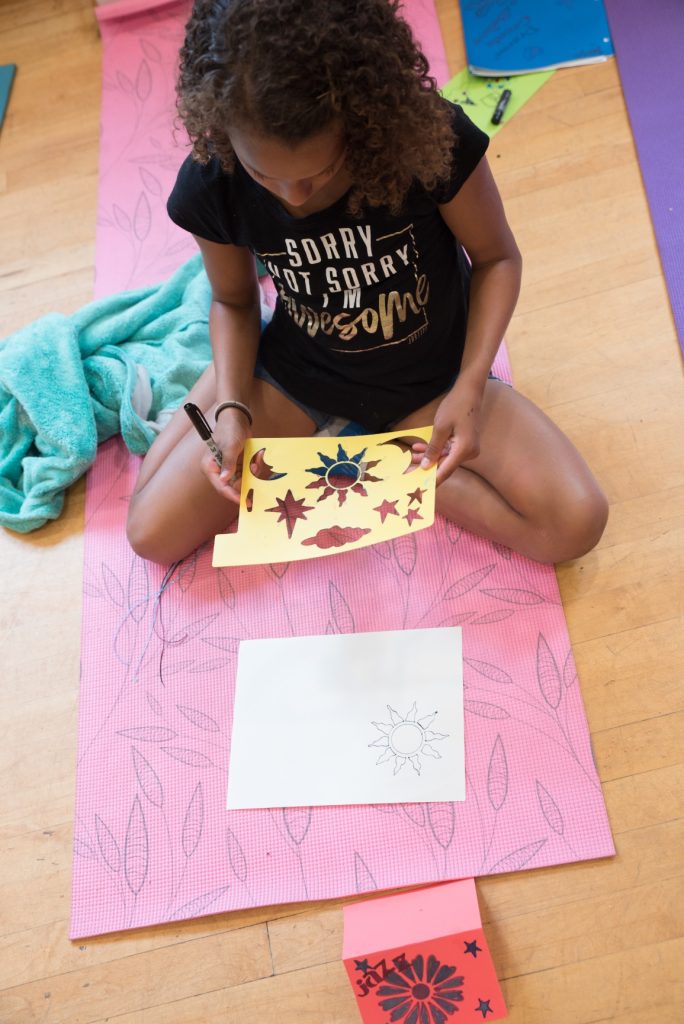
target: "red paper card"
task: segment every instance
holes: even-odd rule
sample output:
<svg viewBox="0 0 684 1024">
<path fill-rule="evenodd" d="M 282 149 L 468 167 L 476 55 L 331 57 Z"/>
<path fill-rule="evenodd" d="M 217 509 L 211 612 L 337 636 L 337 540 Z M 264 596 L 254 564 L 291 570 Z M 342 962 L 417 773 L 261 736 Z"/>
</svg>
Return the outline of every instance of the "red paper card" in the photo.
<svg viewBox="0 0 684 1024">
<path fill-rule="evenodd" d="M 469 879 L 344 907 L 344 937 L 343 958 L 364 1024 L 452 1024 L 471 1024 L 485 1020 L 502 1020 L 507 1013 L 481 924 L 474 881 Z"/>
</svg>

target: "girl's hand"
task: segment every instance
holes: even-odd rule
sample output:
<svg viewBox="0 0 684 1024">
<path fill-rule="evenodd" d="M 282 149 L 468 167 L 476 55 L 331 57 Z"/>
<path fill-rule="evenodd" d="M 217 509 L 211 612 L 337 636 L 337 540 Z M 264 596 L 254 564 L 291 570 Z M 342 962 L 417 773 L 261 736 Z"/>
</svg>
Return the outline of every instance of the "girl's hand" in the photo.
<svg viewBox="0 0 684 1024">
<path fill-rule="evenodd" d="M 436 485 L 440 484 L 461 464 L 476 457 L 480 451 L 479 424 L 483 391 L 482 387 L 460 377 L 437 408 L 430 444 L 417 443 L 413 445 L 414 461 L 426 469 L 437 461 Z"/>
<path fill-rule="evenodd" d="M 201 466 L 215 490 L 225 498 L 239 504 L 240 498 L 242 471 L 242 457 L 245 443 L 252 435 L 248 420 L 239 409 L 226 409 L 221 412 L 213 432 L 214 441 L 222 454 L 222 469 L 219 468 L 211 452 L 207 450 L 202 457 Z"/>
</svg>

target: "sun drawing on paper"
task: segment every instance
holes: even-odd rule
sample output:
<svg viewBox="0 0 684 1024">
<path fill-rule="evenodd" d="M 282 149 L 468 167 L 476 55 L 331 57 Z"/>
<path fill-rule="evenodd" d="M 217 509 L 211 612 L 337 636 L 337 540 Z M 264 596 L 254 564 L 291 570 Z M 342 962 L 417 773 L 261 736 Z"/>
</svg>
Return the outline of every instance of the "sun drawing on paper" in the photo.
<svg viewBox="0 0 684 1024">
<path fill-rule="evenodd" d="M 390 716 L 390 723 L 375 722 L 370 723 L 382 734 L 368 746 L 384 748 L 375 763 L 380 764 L 394 760 L 393 774 L 398 774 L 408 761 L 415 772 L 421 774 L 421 756 L 427 756 L 441 760 L 441 753 L 431 744 L 448 738 L 448 734 L 444 734 L 433 731 L 430 727 L 437 716 L 437 711 L 418 720 L 417 716 L 417 706 L 415 702 L 404 718 L 395 709 L 387 705 Z"/>
<path fill-rule="evenodd" d="M 363 485 L 367 482 L 381 482 L 381 478 L 372 475 L 368 471 L 378 465 L 381 460 L 362 461 L 367 449 L 363 449 L 355 455 L 349 456 L 342 445 L 338 444 L 337 458 L 333 458 L 318 451 L 318 457 L 323 465 L 305 470 L 319 478 L 307 485 L 307 489 L 322 489 L 317 501 L 321 502 L 330 496 L 336 494 L 339 506 L 344 505 L 348 491 L 367 497 L 367 490 Z"/>
</svg>

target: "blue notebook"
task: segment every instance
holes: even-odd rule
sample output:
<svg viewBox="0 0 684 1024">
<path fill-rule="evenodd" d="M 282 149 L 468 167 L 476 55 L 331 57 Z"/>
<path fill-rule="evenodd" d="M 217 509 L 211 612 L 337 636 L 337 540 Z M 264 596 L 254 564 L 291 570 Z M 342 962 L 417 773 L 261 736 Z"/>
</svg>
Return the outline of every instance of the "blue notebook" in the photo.
<svg viewBox="0 0 684 1024">
<path fill-rule="evenodd" d="M 2 124 L 9 99 L 9 96 L 14 75 L 16 69 L 16 65 L 5 65 L 0 67 L 0 128 Z"/>
<path fill-rule="evenodd" d="M 608 23 L 602 0 L 461 0 L 461 11 L 468 66 L 472 73 L 487 76 L 512 75 L 603 61 L 614 54 Z"/>
</svg>

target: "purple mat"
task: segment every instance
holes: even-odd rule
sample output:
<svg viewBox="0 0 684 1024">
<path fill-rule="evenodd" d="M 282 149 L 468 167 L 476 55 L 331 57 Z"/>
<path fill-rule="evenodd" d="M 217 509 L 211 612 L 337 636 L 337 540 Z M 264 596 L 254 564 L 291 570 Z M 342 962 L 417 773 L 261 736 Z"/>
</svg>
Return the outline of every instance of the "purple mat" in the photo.
<svg viewBox="0 0 684 1024">
<path fill-rule="evenodd" d="M 684 133 L 681 122 L 681 108 L 684 89 L 684 0 L 605 0 L 624 95 L 628 110 L 672 309 L 681 348 L 684 353 Z"/>
</svg>

